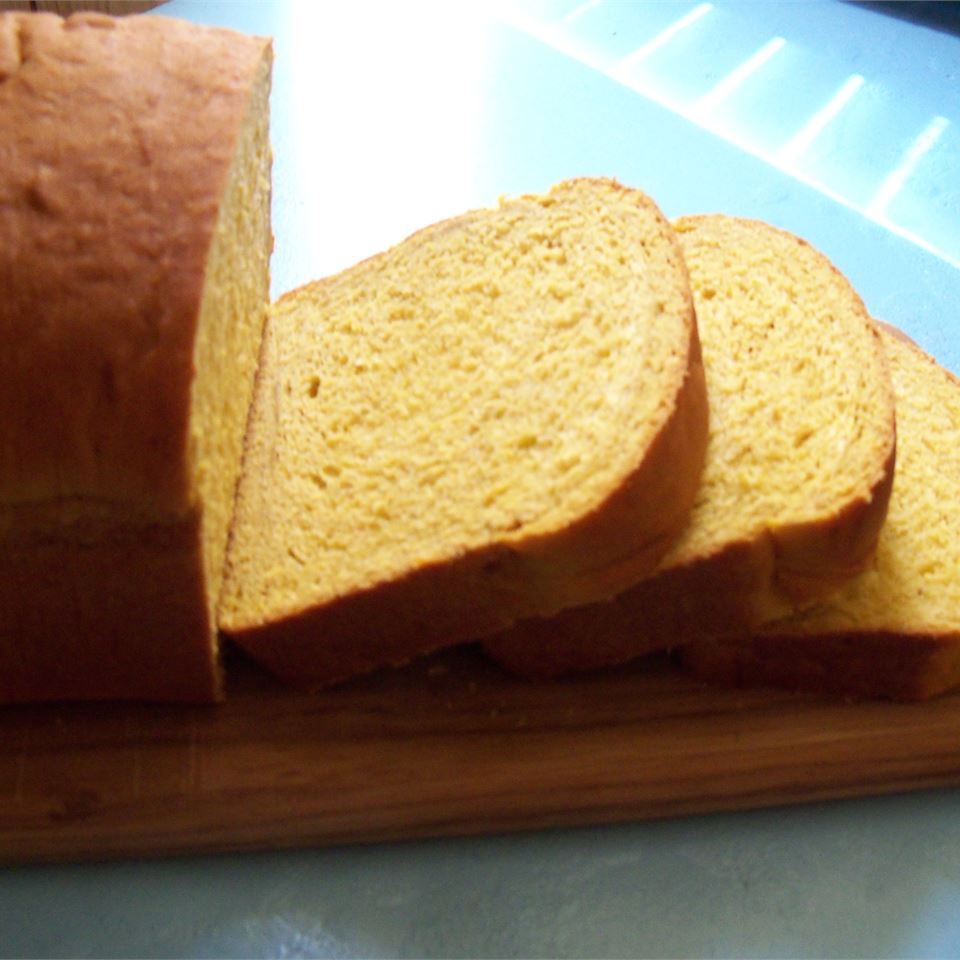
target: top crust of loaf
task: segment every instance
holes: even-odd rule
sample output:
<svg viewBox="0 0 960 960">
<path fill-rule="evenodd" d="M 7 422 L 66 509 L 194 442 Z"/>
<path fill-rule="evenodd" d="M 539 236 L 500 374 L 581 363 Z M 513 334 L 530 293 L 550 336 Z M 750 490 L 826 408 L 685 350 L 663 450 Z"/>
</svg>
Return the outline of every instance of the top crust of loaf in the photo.
<svg viewBox="0 0 960 960">
<path fill-rule="evenodd" d="M 799 238 L 760 222 L 718 215 L 683 218 L 675 224 L 688 261 L 704 351 L 711 412 L 711 437 L 702 483 L 689 525 L 652 576 L 608 603 L 568 611 L 551 620 L 532 620 L 487 641 L 487 650 L 503 664 L 525 675 L 546 676 L 610 665 L 708 633 L 739 632 L 813 602 L 856 574 L 869 561 L 885 516 L 892 482 L 896 440 L 893 394 L 880 338 L 860 299 L 827 259 Z"/>
<path fill-rule="evenodd" d="M 618 591 L 650 570 L 680 531 L 695 495 L 706 443 L 707 415 L 702 364 L 686 271 L 671 228 L 648 197 L 608 180 L 576 180 L 559 185 L 544 197 L 524 197 L 427 228 L 390 251 L 282 298 L 271 314 L 228 563 L 221 626 L 273 669 L 299 682 L 323 682 L 490 631 L 531 612 L 550 612 Z"/>
<path fill-rule="evenodd" d="M 24 515 L 23 527 L 46 521 L 56 528 L 78 517 L 131 517 L 148 522 L 185 513 L 197 500 L 188 429 L 195 329 L 204 281 L 204 262 L 255 72 L 269 51 L 269 41 L 159 17 L 112 18 L 100 15 L 0 14 L 0 289 L 0 334 L 6 347 L 0 354 L 0 506 Z"/>
</svg>

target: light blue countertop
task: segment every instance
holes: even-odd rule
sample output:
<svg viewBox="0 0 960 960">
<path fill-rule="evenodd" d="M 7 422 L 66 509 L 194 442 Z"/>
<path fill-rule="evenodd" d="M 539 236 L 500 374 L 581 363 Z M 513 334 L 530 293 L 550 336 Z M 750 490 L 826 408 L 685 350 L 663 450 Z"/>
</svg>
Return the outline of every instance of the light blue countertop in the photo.
<svg viewBox="0 0 960 960">
<path fill-rule="evenodd" d="M 939 791 L 900 797 L 535 834 L 210 858 L 8 870 L 0 878 L 0 941 L 7 956 L 404 957 L 801 957 L 943 957 L 960 955 L 960 793 Z"/>
<path fill-rule="evenodd" d="M 907 18 L 926 11 L 832 2 L 501 2 L 474 6 L 458 3 L 198 2 L 174 0 L 161 13 L 274 36 L 277 56 L 273 101 L 275 294 L 348 265 L 436 219 L 574 175 L 607 174 L 647 190 L 669 215 L 715 210 L 767 219 L 813 241 L 850 277 L 873 314 L 901 326 L 954 372 L 960 367 L 960 13 L 942 8 L 937 27 Z M 7 867 L 0 872 L 0 955 L 26 956 L 960 956 L 960 790 L 942 791 L 588 829 L 359 847 L 57 867 Z"/>
</svg>

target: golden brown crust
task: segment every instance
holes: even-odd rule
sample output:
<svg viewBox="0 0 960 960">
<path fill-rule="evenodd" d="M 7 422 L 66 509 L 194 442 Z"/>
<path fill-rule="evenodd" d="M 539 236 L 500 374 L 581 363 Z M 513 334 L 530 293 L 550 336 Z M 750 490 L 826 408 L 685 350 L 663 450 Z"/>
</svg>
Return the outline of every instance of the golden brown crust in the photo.
<svg viewBox="0 0 960 960">
<path fill-rule="evenodd" d="M 885 460 L 872 487 L 861 497 L 845 506 L 839 513 L 816 524 L 788 526 L 773 531 L 777 559 L 776 588 L 796 606 L 802 607 L 830 593 L 865 569 L 872 557 L 886 517 L 894 481 L 896 457 L 895 428 L 892 424 L 890 446 Z"/>
<path fill-rule="evenodd" d="M 881 479 L 869 498 L 850 504 L 837 516 L 813 525 L 791 527 L 785 535 L 774 528 L 755 539 L 728 544 L 709 557 L 700 558 L 649 577 L 608 602 L 567 610 L 555 617 L 527 620 L 484 641 L 484 650 L 503 666 L 520 675 L 541 679 L 618 665 L 652 652 L 681 646 L 704 636 L 742 632 L 831 592 L 863 569 L 872 556 L 888 504 L 893 475 L 892 468 Z"/>
<path fill-rule="evenodd" d="M 218 670 L 211 645 L 198 543 L 200 521 L 194 516 L 174 525 L 98 527 L 95 539 L 75 534 L 70 539 L 52 538 L 8 542 L 0 553 L 0 623 L 4 624 L 0 649 L 0 702 L 101 699 L 206 702 L 220 698 Z"/>
<path fill-rule="evenodd" d="M 5 426 L 0 452 L 0 504 L 76 497 L 112 501 L 136 516 L 154 518 L 186 511 L 194 501 L 187 440 L 194 337 L 204 275 L 204 264 L 252 78 L 266 41 L 162 18 L 112 18 L 102 15 L 4 14 L 0 16 L 0 68 L 7 78 L 0 83 L 0 287 L 0 332 L 13 349 L 0 350 L 0 420 Z"/>
<path fill-rule="evenodd" d="M 683 529 L 699 485 L 708 434 L 706 387 L 692 298 L 687 286 L 685 265 L 669 224 L 645 195 L 627 191 L 655 212 L 666 240 L 673 246 L 673 264 L 683 281 L 683 321 L 687 334 L 679 377 L 654 441 L 639 453 L 636 466 L 604 501 L 564 528 L 535 536 L 519 534 L 443 562 L 412 569 L 405 576 L 265 624 L 222 621 L 224 631 L 270 670 L 290 683 L 317 687 L 384 665 L 398 664 L 441 647 L 494 632 L 523 617 L 554 611 L 615 593 L 652 571 Z M 269 419 L 269 375 L 257 390 L 255 419 Z M 628 189 L 605 181 L 605 185 L 621 191 Z M 430 233 L 443 228 L 442 224 L 427 228 Z"/>
<path fill-rule="evenodd" d="M 220 694 L 202 565 L 201 520 L 189 439 L 193 353 L 209 249 L 227 176 L 258 66 L 268 53 L 269 41 L 161 18 L 0 14 L 0 304 L 0 542 L 0 701 L 75 699 L 213 700 Z"/>
<path fill-rule="evenodd" d="M 731 544 L 709 558 L 654 575 L 608 601 L 568 610 L 554 617 L 529 619 L 484 640 L 484 650 L 506 669 L 532 679 L 551 679 L 567 673 L 600 669 L 625 663 L 646 653 L 671 648 L 702 632 L 704 623 L 717 632 L 742 628 L 742 623 L 756 620 L 756 605 L 774 579 L 775 557 L 772 540 L 767 537 L 754 541 Z"/>
<path fill-rule="evenodd" d="M 703 639 L 684 647 L 679 653 L 684 666 L 704 680 L 742 687 L 771 686 L 806 692 L 854 697 L 917 700 L 929 699 L 960 684 L 960 638 L 956 634 L 873 632 L 854 632 L 830 635 L 780 635 L 776 633 L 749 638 Z"/>
</svg>

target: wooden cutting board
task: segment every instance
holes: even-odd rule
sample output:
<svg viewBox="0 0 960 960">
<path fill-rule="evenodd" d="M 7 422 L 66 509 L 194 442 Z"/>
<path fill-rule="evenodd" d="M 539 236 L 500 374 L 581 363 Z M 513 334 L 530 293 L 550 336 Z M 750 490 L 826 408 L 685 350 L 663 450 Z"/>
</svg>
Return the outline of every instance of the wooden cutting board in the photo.
<svg viewBox="0 0 960 960">
<path fill-rule="evenodd" d="M 315 696 L 289 692 L 244 663 L 232 664 L 230 699 L 220 708 L 178 708 L 138 705 L 76 705 L 0 709 L 0 859 L 11 862 L 188 853 L 340 843 L 616 821 L 886 792 L 960 782 L 960 696 L 918 705 L 837 702 L 785 694 L 712 689 L 674 671 L 666 661 L 549 684 L 529 684 L 506 676 L 473 650 L 461 650 Z"/>
</svg>

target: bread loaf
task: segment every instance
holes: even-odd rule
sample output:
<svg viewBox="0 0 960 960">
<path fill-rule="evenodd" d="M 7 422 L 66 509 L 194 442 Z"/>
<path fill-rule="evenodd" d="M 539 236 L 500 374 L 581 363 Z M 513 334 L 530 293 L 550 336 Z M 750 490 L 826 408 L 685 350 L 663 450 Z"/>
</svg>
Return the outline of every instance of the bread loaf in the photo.
<svg viewBox="0 0 960 960">
<path fill-rule="evenodd" d="M 317 686 L 502 628 L 522 616 L 545 614 L 612 594 L 651 570 L 683 527 L 699 481 L 708 428 L 703 372 L 686 270 L 672 230 L 648 197 L 607 180 L 579 180 L 429 227 L 394 248 L 340 274 L 288 294 L 271 311 L 229 553 L 221 625 L 256 659 L 290 682 Z"/>
<path fill-rule="evenodd" d="M 205 701 L 219 696 L 214 620 L 226 542 L 268 292 L 268 263 L 271 246 L 268 120 L 271 50 L 269 41 L 163 18 L 113 18 L 103 15 L 2 14 L 0 29 L 0 455 L 0 701 L 110 698 Z"/>
<path fill-rule="evenodd" d="M 960 685 L 960 585 L 957 574 L 960 551 L 960 516 L 956 508 L 960 471 L 960 381 L 892 327 L 883 333 L 896 392 L 898 424 L 898 464 L 889 511 L 874 560 L 866 570 L 833 596 L 803 614 L 769 626 L 755 636 L 696 642 L 683 651 L 686 666 L 701 677 L 748 685 L 766 684 L 822 693 L 915 700 L 928 698 Z"/>
<path fill-rule="evenodd" d="M 715 215 L 684 218 L 675 224 L 690 272 L 702 341 L 711 413 L 710 439 L 703 479 L 689 525 L 653 576 L 609 602 L 567 611 L 556 618 L 530 620 L 485 642 L 488 652 L 513 671 L 540 678 L 615 664 L 710 633 L 741 631 L 803 606 L 829 593 L 864 567 L 872 554 L 888 504 L 895 454 L 894 404 L 890 379 L 878 333 L 855 292 L 824 256 L 800 239 L 762 223 Z"/>
</svg>

